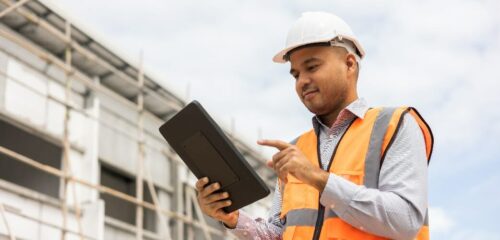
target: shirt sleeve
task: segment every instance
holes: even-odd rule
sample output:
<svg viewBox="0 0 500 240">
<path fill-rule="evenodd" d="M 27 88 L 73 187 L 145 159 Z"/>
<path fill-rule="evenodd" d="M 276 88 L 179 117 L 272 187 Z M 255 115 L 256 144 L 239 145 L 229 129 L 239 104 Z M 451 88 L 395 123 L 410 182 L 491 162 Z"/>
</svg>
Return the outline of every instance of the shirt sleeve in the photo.
<svg viewBox="0 0 500 240">
<path fill-rule="evenodd" d="M 425 142 L 421 130 L 413 116 L 406 114 L 401 126 L 392 145 L 388 150 L 379 176 L 379 189 L 372 189 L 357 185 L 335 174 L 330 175 L 321 196 L 320 201 L 326 208 L 330 208 L 343 220 L 355 227 L 368 232 L 393 239 L 413 239 L 423 224 L 427 207 L 427 158 L 425 150 Z"/>
<path fill-rule="evenodd" d="M 236 227 L 233 229 L 228 229 L 228 231 L 235 235 L 238 239 L 245 240 L 251 240 L 255 239 L 266 240 L 282 240 L 283 225 L 280 219 L 281 206 L 281 202 L 282 196 L 280 190 L 279 182 L 277 181 L 273 198 L 272 206 L 268 217 L 267 221 L 261 218 L 254 219 L 244 212 L 245 211 L 240 211 Z"/>
</svg>

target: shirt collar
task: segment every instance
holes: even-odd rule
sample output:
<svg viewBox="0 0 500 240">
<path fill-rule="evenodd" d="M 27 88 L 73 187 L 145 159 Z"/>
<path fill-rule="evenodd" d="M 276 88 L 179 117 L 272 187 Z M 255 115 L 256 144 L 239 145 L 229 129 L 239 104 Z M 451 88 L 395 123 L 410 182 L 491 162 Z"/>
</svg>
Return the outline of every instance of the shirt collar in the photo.
<svg viewBox="0 0 500 240">
<path fill-rule="evenodd" d="M 361 119 L 364 119 L 364 117 L 369 108 L 365 99 L 363 98 L 359 98 L 352 102 L 342 110 L 340 112 L 335 122 L 336 122 L 341 118 L 345 118 L 349 113 Z M 314 129 L 319 130 L 320 125 L 322 127 L 320 128 L 330 129 L 332 126 L 329 127 L 323 124 L 320 120 L 318 116 L 314 116 L 312 120 Z"/>
<path fill-rule="evenodd" d="M 361 119 L 364 119 L 364 117 L 369 108 L 365 99 L 363 98 L 358 98 L 358 99 L 354 101 L 345 108 L 355 115 L 357 117 Z"/>
</svg>

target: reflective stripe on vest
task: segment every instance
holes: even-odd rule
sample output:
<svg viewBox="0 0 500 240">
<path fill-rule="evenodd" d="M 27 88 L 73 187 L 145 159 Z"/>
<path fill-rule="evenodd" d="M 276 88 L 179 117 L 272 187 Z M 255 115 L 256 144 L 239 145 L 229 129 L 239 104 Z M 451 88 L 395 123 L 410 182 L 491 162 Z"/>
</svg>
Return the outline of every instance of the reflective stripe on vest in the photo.
<svg viewBox="0 0 500 240">
<path fill-rule="evenodd" d="M 422 130 L 426 144 L 426 151 L 429 159 L 432 152 L 433 138 L 429 127 L 414 108 L 400 107 L 402 108 L 384 108 L 370 109 L 363 119 L 356 119 L 348 128 L 337 145 L 328 170 L 357 184 L 362 184 L 369 188 L 377 189 L 381 165 L 386 152 L 394 140 L 400 126 L 401 120 L 405 114 L 410 113 L 416 120 Z M 301 239 L 312 239 L 318 222 L 322 220 L 321 229 L 318 239 L 386 239 L 363 231 L 352 226 L 341 220 L 331 208 L 324 208 L 324 218 L 318 218 L 319 200 L 319 191 L 301 182 L 289 174 L 289 181 L 283 190 L 283 207 L 281 216 L 285 221 L 284 240 Z M 313 130 L 298 137 L 297 145 L 314 165 L 318 165 L 316 147 L 310 144 L 317 145 L 317 137 Z M 426 211 L 425 222 L 416 239 L 428 239 L 428 219 Z"/>
</svg>

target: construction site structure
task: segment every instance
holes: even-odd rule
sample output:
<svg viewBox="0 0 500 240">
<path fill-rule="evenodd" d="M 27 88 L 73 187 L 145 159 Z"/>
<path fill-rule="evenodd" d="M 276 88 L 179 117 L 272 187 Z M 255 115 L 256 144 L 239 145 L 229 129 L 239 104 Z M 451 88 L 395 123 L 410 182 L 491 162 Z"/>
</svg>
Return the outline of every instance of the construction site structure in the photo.
<svg viewBox="0 0 500 240">
<path fill-rule="evenodd" d="M 220 223 L 203 215 L 196 201 L 195 178 L 157 131 L 160 126 L 187 104 L 174 93 L 160 84 L 156 78 L 144 70 L 142 56 L 135 61 L 128 59 L 75 21 L 51 2 L 28 0 L 0 0 L 0 239 L 176 239 L 235 239 Z M 231 140 L 270 188 L 274 190 L 275 174 L 265 166 L 265 160 L 259 153 L 233 134 L 229 134 Z M 272 200 L 268 197 L 249 206 L 244 210 L 257 216 L 266 216 Z"/>
</svg>

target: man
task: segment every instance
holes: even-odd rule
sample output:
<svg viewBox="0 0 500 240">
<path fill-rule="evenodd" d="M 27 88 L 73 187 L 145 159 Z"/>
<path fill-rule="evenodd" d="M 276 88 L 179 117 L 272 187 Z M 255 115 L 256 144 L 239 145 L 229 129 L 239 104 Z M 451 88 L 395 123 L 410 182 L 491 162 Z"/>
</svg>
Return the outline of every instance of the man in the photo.
<svg viewBox="0 0 500 240">
<path fill-rule="evenodd" d="M 213 193 L 220 187 L 217 183 L 207 184 L 209 179 L 203 178 L 196 183 L 199 203 L 205 214 L 221 221 L 237 236 L 241 239 L 428 239 L 427 208 L 427 165 L 432 151 L 433 137 L 429 127 L 415 109 L 407 107 L 391 108 L 369 108 L 363 99 L 358 98 L 357 85 L 359 62 L 364 56 L 365 52 L 347 24 L 335 15 L 321 12 L 310 12 L 302 15 L 288 33 L 287 46 L 274 57 L 275 62 L 291 62 L 291 72 L 296 81 L 296 92 L 307 109 L 313 113 L 313 129 L 303 134 L 291 143 L 275 140 L 260 140 L 259 144 L 276 148 L 279 152 L 268 163 L 279 176 L 269 220 L 252 219 L 242 211 L 227 213 L 220 209 L 231 204 L 226 193 Z"/>
</svg>

